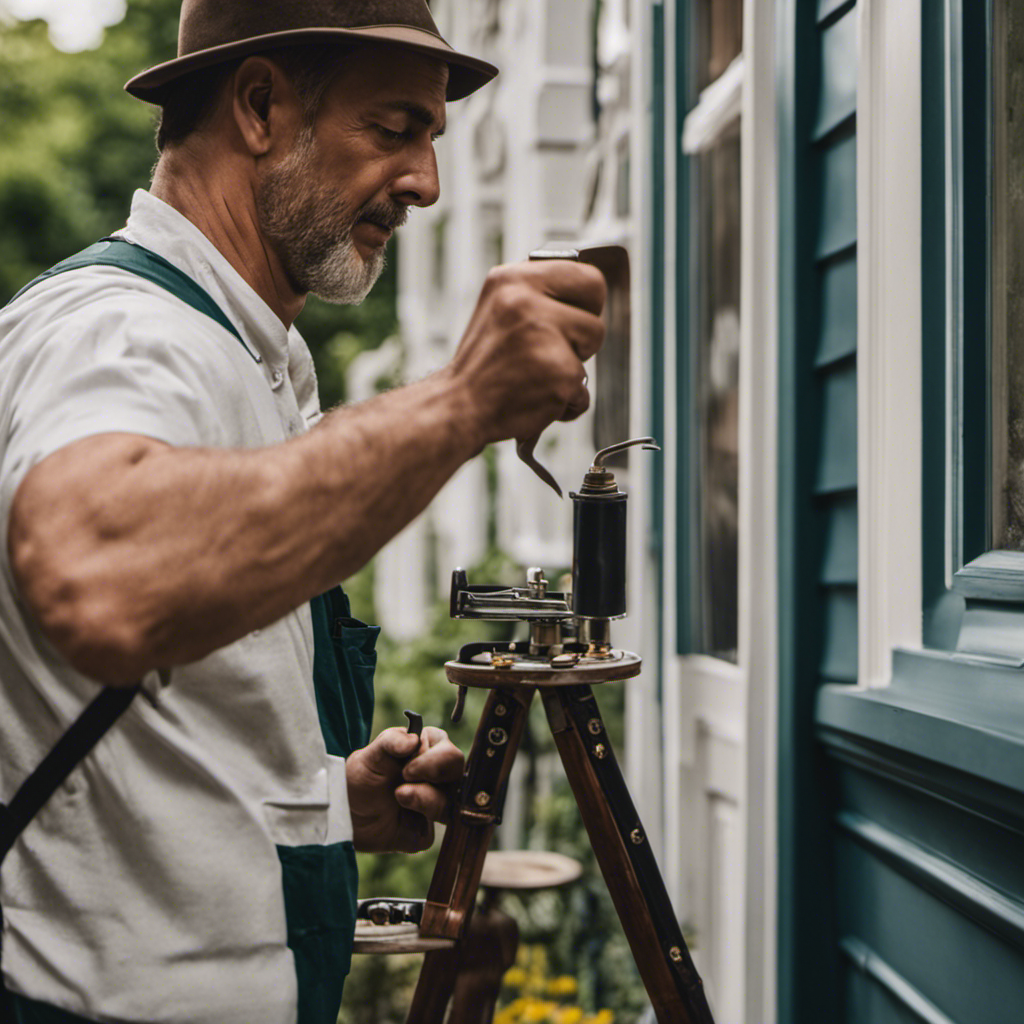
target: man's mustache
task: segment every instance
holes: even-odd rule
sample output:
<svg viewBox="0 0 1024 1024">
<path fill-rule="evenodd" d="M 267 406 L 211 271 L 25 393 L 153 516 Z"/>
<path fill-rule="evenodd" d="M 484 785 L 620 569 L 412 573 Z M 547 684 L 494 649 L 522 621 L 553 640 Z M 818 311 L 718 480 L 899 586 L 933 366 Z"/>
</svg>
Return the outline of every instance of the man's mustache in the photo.
<svg viewBox="0 0 1024 1024">
<path fill-rule="evenodd" d="M 394 230 L 404 225 L 408 217 L 408 207 L 399 204 L 384 202 L 377 202 L 365 206 L 357 217 L 357 221 L 368 221 L 390 231 Z"/>
</svg>

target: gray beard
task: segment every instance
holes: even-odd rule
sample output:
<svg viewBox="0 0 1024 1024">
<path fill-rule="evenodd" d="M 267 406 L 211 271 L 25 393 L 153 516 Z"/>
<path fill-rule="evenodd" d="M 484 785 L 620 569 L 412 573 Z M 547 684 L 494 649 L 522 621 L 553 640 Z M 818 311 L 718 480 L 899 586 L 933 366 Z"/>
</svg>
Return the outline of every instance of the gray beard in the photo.
<svg viewBox="0 0 1024 1024">
<path fill-rule="evenodd" d="M 358 217 L 357 213 L 333 191 L 310 180 L 310 168 L 315 141 L 311 130 L 305 130 L 291 153 L 280 163 L 265 173 L 256 197 L 257 213 L 262 231 L 272 243 L 293 288 L 299 293 L 310 293 L 332 304 L 359 304 L 364 300 L 385 268 L 385 254 L 383 248 L 364 261 L 352 237 L 352 229 Z"/>
</svg>

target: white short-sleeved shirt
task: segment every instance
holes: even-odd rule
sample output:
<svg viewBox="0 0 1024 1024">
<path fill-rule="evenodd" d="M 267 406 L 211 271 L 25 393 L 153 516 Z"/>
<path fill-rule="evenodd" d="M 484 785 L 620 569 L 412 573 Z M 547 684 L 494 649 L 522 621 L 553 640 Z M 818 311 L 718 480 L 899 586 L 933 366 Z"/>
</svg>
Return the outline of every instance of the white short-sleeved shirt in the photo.
<svg viewBox="0 0 1024 1024">
<path fill-rule="evenodd" d="M 293 1024 L 296 1006 L 295 964 L 288 948 L 277 845 L 323 844 L 351 838 L 343 760 L 326 755 L 312 685 L 313 639 L 308 606 L 204 659 L 144 680 L 144 693 L 26 829 L 2 866 L 3 973 L 12 991 L 99 1021 L 208 1024 Z M 0 312 L 0 718 L 0 797 L 5 803 L 97 692 L 97 686 L 65 664 L 23 612 L 12 579 L 6 544 L 9 510 L 17 487 L 31 467 L 69 442 L 104 432 L 135 432 L 175 445 L 252 448 L 275 444 L 307 430 L 320 416 L 311 357 L 299 334 L 284 325 L 193 223 L 142 190 L 136 194 L 124 237 L 157 253 L 196 280 L 222 308 L 247 344 L 158 286 L 116 267 L 83 267 L 40 282 Z"/>
</svg>

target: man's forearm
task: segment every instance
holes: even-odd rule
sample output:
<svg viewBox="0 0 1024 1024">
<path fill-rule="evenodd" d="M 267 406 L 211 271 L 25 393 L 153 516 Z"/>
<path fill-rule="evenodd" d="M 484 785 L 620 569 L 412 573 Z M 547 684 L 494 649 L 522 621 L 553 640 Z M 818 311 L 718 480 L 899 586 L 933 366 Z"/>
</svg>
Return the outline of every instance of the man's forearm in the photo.
<svg viewBox="0 0 1024 1024">
<path fill-rule="evenodd" d="M 415 384 L 327 415 L 317 428 L 295 441 L 256 451 L 173 448 L 138 436 L 106 435 L 86 439 L 52 455 L 29 473 L 16 496 L 9 531 L 10 554 L 19 588 L 52 641 L 78 669 L 109 684 L 129 684 L 149 670 L 193 661 L 271 622 L 360 568 L 425 506 L 457 468 L 484 443 L 463 390 L 446 370 Z"/>
</svg>

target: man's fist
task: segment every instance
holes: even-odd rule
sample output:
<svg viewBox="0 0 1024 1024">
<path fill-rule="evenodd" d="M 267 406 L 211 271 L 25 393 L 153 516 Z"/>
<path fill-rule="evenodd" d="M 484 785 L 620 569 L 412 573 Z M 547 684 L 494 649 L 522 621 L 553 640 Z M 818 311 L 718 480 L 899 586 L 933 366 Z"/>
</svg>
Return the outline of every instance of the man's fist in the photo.
<svg viewBox="0 0 1024 1024">
<path fill-rule="evenodd" d="M 472 318 L 450 368 L 465 385 L 472 410 L 481 430 L 483 444 L 503 439 L 535 437 L 555 420 L 572 420 L 590 406 L 583 363 L 600 349 L 606 332 L 601 316 L 606 296 L 606 283 L 599 269 L 568 260 L 545 260 L 496 267 L 488 275 Z"/>
<path fill-rule="evenodd" d="M 417 852 L 431 847 L 434 837 L 433 822 L 443 820 L 448 802 L 448 793 L 463 777 L 464 756 L 441 728 L 427 727 L 420 738 L 399 727 L 384 730 L 366 747 L 352 753 L 345 763 L 356 850 L 370 852 L 396 851 Z"/>
</svg>

